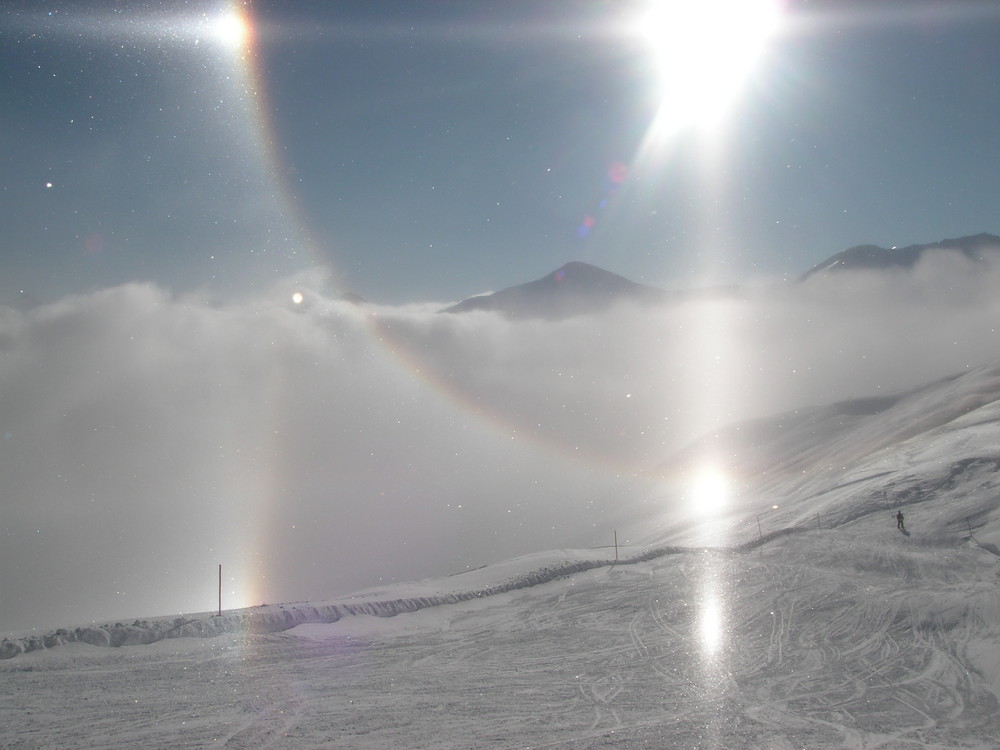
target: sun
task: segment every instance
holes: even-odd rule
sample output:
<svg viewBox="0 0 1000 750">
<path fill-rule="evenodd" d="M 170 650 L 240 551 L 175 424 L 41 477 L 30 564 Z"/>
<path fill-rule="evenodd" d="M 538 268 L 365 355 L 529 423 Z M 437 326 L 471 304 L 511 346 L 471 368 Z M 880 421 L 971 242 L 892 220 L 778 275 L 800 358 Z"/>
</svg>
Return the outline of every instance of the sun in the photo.
<svg viewBox="0 0 1000 750">
<path fill-rule="evenodd" d="M 240 8 L 234 5 L 226 11 L 210 20 L 210 31 L 213 39 L 225 47 L 231 49 L 241 49 L 249 43 L 252 31 L 251 23 L 246 13 Z"/>
<path fill-rule="evenodd" d="M 652 61 L 662 118 L 671 128 L 714 123 L 725 113 L 758 61 L 768 42 L 780 30 L 781 14 L 778 0 L 650 0 L 645 10 L 637 16 L 633 29 L 648 49 Z"/>
</svg>

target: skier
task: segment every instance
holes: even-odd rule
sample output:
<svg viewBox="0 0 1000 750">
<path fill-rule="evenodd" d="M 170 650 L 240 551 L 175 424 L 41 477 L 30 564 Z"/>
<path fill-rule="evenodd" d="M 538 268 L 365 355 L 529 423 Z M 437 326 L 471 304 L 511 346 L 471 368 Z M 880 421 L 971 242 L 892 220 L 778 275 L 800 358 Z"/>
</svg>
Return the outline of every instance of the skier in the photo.
<svg viewBox="0 0 1000 750">
<path fill-rule="evenodd" d="M 898 511 L 896 515 L 897 525 L 897 529 L 905 530 L 904 521 L 904 516 L 901 511 Z"/>
</svg>

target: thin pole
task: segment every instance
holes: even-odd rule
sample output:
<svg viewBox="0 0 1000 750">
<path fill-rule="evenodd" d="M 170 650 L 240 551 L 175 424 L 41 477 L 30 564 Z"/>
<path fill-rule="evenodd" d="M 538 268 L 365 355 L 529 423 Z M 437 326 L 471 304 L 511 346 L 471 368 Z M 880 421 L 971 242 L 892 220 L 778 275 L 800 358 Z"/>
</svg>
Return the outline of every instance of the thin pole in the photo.
<svg viewBox="0 0 1000 750">
<path fill-rule="evenodd" d="M 615 529 L 614 533 L 615 553 L 615 559 L 616 563 L 618 562 L 619 558 L 618 551 L 618 547 L 617 532 Z"/>
<path fill-rule="evenodd" d="M 219 575 L 218 580 L 218 602 L 219 600 L 218 616 L 221 617 L 222 613 L 222 565 L 219 563 L 218 570 Z"/>
</svg>

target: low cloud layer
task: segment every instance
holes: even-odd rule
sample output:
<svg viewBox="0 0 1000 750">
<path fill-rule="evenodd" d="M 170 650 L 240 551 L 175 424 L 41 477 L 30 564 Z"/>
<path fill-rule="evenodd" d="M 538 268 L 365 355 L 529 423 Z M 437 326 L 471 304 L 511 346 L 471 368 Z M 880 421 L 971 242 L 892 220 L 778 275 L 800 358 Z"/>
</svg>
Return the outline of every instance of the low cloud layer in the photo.
<svg viewBox="0 0 1000 750">
<path fill-rule="evenodd" d="M 24 311 L 0 309 L 0 540 L 0 632 L 214 608 L 217 564 L 224 568 L 224 607 L 329 597 L 386 581 L 447 574 L 537 549 L 608 544 L 614 529 L 642 530 L 625 509 L 645 487 L 637 477 L 689 441 L 724 423 L 852 397 L 894 392 L 997 359 L 1000 352 L 1000 271 L 990 266 L 932 254 L 911 271 L 844 274 L 776 287 L 763 285 L 727 298 L 690 300 L 655 309 L 622 308 L 598 317 L 514 322 L 489 314 L 440 315 L 431 308 L 358 307 L 327 298 L 304 279 L 291 279 L 256 299 L 212 306 L 146 285 L 126 285 Z M 292 303 L 292 291 L 304 293 L 303 304 Z"/>
</svg>

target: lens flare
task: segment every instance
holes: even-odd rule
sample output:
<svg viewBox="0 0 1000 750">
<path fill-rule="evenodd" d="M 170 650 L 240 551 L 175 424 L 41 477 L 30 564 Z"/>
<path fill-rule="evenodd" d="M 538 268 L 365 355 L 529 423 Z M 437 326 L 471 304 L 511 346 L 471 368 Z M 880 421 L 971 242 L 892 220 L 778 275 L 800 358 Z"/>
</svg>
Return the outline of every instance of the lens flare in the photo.
<svg viewBox="0 0 1000 750">
<path fill-rule="evenodd" d="M 595 212 L 585 214 L 577 228 L 577 235 L 582 239 L 587 238 L 594 229 L 597 223 L 597 213 L 608 208 L 615 194 L 627 179 L 629 174 L 629 167 L 621 161 L 615 161 L 608 167 L 603 191 Z"/>
</svg>

